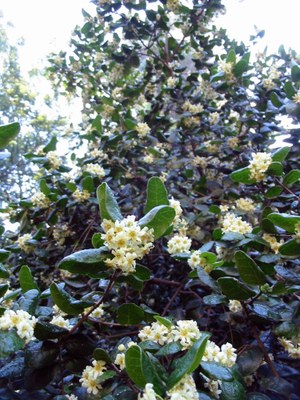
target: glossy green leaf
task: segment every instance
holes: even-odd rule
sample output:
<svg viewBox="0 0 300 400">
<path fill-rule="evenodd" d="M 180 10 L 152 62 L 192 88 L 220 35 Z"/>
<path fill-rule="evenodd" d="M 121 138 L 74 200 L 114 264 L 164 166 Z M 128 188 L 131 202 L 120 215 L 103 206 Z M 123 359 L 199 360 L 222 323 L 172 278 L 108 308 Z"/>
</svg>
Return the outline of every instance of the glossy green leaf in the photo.
<svg viewBox="0 0 300 400">
<path fill-rule="evenodd" d="M 296 169 L 290 171 L 284 176 L 283 183 L 285 185 L 290 185 L 295 183 L 299 181 L 300 179 L 300 170 Z"/>
<path fill-rule="evenodd" d="M 172 322 L 169 318 L 158 316 L 160 315 L 156 315 L 155 314 L 154 319 L 169 329 L 171 329 L 172 328 L 174 324 Z"/>
<path fill-rule="evenodd" d="M 0 265 L 0 279 L 8 279 L 10 275 L 8 270 L 1 264 Z"/>
<path fill-rule="evenodd" d="M 0 263 L 1 263 L 7 260 L 7 259 L 11 253 L 12 252 L 2 249 L 0 249 Z"/>
<path fill-rule="evenodd" d="M 24 293 L 28 291 L 28 290 L 35 289 L 39 291 L 39 290 L 38 286 L 33 277 L 31 273 L 31 271 L 29 267 L 25 265 L 23 265 L 20 270 L 19 273 L 19 281 L 21 288 Z"/>
<path fill-rule="evenodd" d="M 291 239 L 287 241 L 282 245 L 280 246 L 279 251 L 281 255 L 291 257 L 296 257 L 300 256 L 300 242 L 296 239 Z"/>
<path fill-rule="evenodd" d="M 96 233 L 94 233 L 92 237 L 92 244 L 94 248 L 99 248 L 104 246 L 104 240 L 102 238 L 102 234 L 98 232 Z"/>
<path fill-rule="evenodd" d="M 87 177 L 83 178 L 81 182 L 83 190 L 85 190 L 89 192 L 90 193 L 94 193 L 95 189 L 93 178 L 90 176 L 85 176 Z"/>
<path fill-rule="evenodd" d="M 248 63 L 244 60 L 241 59 L 239 62 L 237 62 L 233 69 L 233 73 L 235 77 L 240 77 L 243 73 L 247 71 L 248 67 Z"/>
<path fill-rule="evenodd" d="M 218 363 L 210 362 L 201 362 L 201 368 L 204 372 L 205 375 L 212 379 L 222 380 L 226 381 L 230 381 L 233 380 L 233 376 L 231 371 L 230 368 L 223 366 Z"/>
<path fill-rule="evenodd" d="M 249 167 L 245 167 L 235 171 L 230 174 L 230 178 L 234 181 L 240 183 L 248 184 L 252 184 L 255 183 L 255 180 L 251 179 L 250 176 L 250 169 Z"/>
<path fill-rule="evenodd" d="M 34 331 L 34 336 L 39 340 L 57 339 L 65 335 L 69 332 L 68 330 L 57 325 L 42 321 L 38 321 L 35 326 Z"/>
<path fill-rule="evenodd" d="M 275 151 L 272 155 L 272 161 L 275 162 L 283 162 L 285 160 L 291 149 L 291 147 L 285 146 L 287 147 L 283 147 Z"/>
<path fill-rule="evenodd" d="M 273 224 L 279 227 L 284 229 L 289 233 L 294 233 L 295 231 L 295 227 L 300 221 L 300 216 L 282 213 L 283 214 L 275 213 L 269 213 L 267 217 Z"/>
<path fill-rule="evenodd" d="M 133 303 L 125 303 L 127 304 L 123 304 L 118 308 L 117 315 L 117 322 L 121 324 L 127 325 L 136 324 L 140 323 L 144 318 L 144 311 L 140 307 Z"/>
<path fill-rule="evenodd" d="M 265 193 L 265 197 L 271 199 L 271 198 L 275 198 L 279 196 L 282 193 L 283 189 L 281 186 L 276 186 L 269 188 Z"/>
<path fill-rule="evenodd" d="M 272 162 L 269 167 L 267 171 L 267 174 L 274 176 L 282 176 L 283 174 L 283 165 L 279 162 Z"/>
<path fill-rule="evenodd" d="M 203 356 L 206 347 L 207 341 L 211 334 L 206 333 L 202 333 L 199 339 L 195 341 L 191 348 L 188 350 L 184 356 L 177 360 L 175 370 L 171 374 L 167 382 L 168 389 L 170 389 L 178 383 L 182 379 L 184 375 L 192 373 L 199 365 Z"/>
<path fill-rule="evenodd" d="M 248 256 L 245 252 L 241 251 L 237 251 L 234 256 L 238 271 L 241 278 L 245 283 L 256 285 L 261 285 L 266 282 L 266 278 L 263 272 L 251 257 Z"/>
<path fill-rule="evenodd" d="M 62 259 L 58 266 L 61 269 L 66 270 L 72 273 L 91 276 L 92 277 L 97 277 L 99 273 L 107 270 L 106 266 L 105 261 L 109 256 L 109 254 L 106 247 L 102 247 L 97 249 L 88 249 L 79 251 L 72 254 Z"/>
<path fill-rule="evenodd" d="M 245 390 L 243 386 L 239 381 L 235 380 L 230 382 L 226 381 L 222 381 L 221 385 L 222 395 L 222 399 L 225 400 L 245 400 L 246 398 L 245 394 Z"/>
<path fill-rule="evenodd" d="M 155 207 L 162 205 L 169 205 L 168 194 L 163 182 L 162 181 L 159 177 L 152 177 L 148 180 L 147 189 L 147 196 L 146 203 L 144 211 L 146 213 L 148 212 Z"/>
<path fill-rule="evenodd" d="M 0 126 L 0 149 L 5 148 L 9 143 L 11 141 L 17 136 L 20 131 L 20 124 L 15 122 L 10 124 Z"/>
<path fill-rule="evenodd" d="M 260 367 L 264 360 L 264 356 L 262 350 L 257 346 L 246 350 L 239 354 L 236 362 L 239 372 L 244 376 L 252 375 Z"/>
<path fill-rule="evenodd" d="M 292 83 L 290 82 L 286 82 L 284 86 L 284 91 L 285 93 L 288 98 L 288 99 L 292 100 L 294 96 L 296 93 L 295 89 L 294 88 Z"/>
<path fill-rule="evenodd" d="M 51 190 L 47 184 L 47 183 L 45 179 L 41 179 L 40 183 L 39 187 L 40 185 L 40 191 L 46 195 L 47 196 L 49 196 L 51 194 Z"/>
<path fill-rule="evenodd" d="M 19 300 L 19 305 L 21 309 L 27 312 L 32 315 L 35 315 L 35 311 L 38 304 L 38 302 L 40 294 L 39 290 L 35 289 L 31 289 L 29 290 L 28 290 L 23 294 Z"/>
<path fill-rule="evenodd" d="M 67 314 L 72 315 L 77 315 L 81 313 L 84 309 L 84 308 L 79 305 L 80 306 L 71 304 L 76 300 L 64 290 L 55 283 L 52 283 L 50 287 L 51 296 L 54 302 L 61 310 Z"/>
<path fill-rule="evenodd" d="M 245 285 L 240 282 L 235 278 L 229 277 L 222 277 L 220 278 L 219 278 L 217 282 L 218 282 L 224 295 L 226 295 L 229 299 L 233 299 L 243 301 L 255 296 L 256 293 Z"/>
<path fill-rule="evenodd" d="M 227 63 L 231 63 L 235 64 L 236 62 L 236 54 L 234 50 L 235 49 L 230 49 L 230 50 L 227 55 L 226 61 Z"/>
<path fill-rule="evenodd" d="M 15 330 L 10 330 L 6 331 L 0 331 L 0 358 L 3 358 L 8 356 L 13 353 L 14 353 L 21 349 L 25 346 L 25 344 L 24 340 L 20 338 L 17 334 Z"/>
<path fill-rule="evenodd" d="M 159 237 L 163 236 L 169 227 L 172 223 L 175 217 L 175 211 L 172 207 L 163 205 L 152 208 L 142 219 L 138 220 L 138 225 L 142 227 L 146 226 L 150 229 L 152 228 L 154 232 L 154 239 L 158 239 Z"/>
<path fill-rule="evenodd" d="M 220 293 L 220 289 L 216 281 L 212 278 L 210 276 L 202 267 L 197 267 L 197 274 L 198 278 L 202 284 L 209 287 L 215 291 Z"/>
<path fill-rule="evenodd" d="M 101 360 L 102 360 L 108 363 L 113 363 L 113 361 L 112 359 L 106 351 L 100 348 L 96 348 L 93 353 L 93 358 L 98 361 Z"/>
<path fill-rule="evenodd" d="M 283 317 L 277 312 L 272 309 L 272 307 L 267 305 L 268 304 L 261 303 L 256 301 L 256 302 L 248 306 L 251 310 L 251 312 L 260 317 L 268 321 L 282 321 Z"/>
<path fill-rule="evenodd" d="M 59 348 L 58 344 L 52 341 L 47 341 L 43 342 L 34 343 L 30 348 L 25 351 L 25 359 L 26 367 L 37 368 L 42 368 L 53 364 L 59 354 Z"/>
<path fill-rule="evenodd" d="M 3 297 L 4 297 L 4 296 L 7 291 L 9 287 L 9 285 L 7 284 L 0 284 L 0 298 Z"/>
<path fill-rule="evenodd" d="M 157 356 L 165 356 L 175 354 L 181 351 L 182 349 L 182 347 L 179 342 L 172 342 L 170 343 L 169 343 L 160 348 L 160 350 L 156 353 L 154 354 Z"/>
<path fill-rule="evenodd" d="M 44 145 L 43 152 L 46 153 L 47 153 L 51 151 L 55 151 L 56 149 L 57 141 L 57 137 L 55 136 L 53 136 L 46 145 L 45 147 Z"/>
<path fill-rule="evenodd" d="M 282 106 L 282 102 L 278 95 L 276 94 L 278 93 L 273 92 L 271 93 L 270 94 L 270 99 L 273 105 L 278 108 Z"/>
<path fill-rule="evenodd" d="M 293 65 L 291 69 L 291 76 L 293 81 L 296 82 L 300 81 L 300 70 L 299 66 L 295 65 Z"/>
<path fill-rule="evenodd" d="M 116 200 L 114 196 L 113 192 L 108 185 L 104 182 L 97 189 L 97 195 L 100 211 L 102 222 L 105 218 L 106 219 L 114 221 L 119 220 L 119 221 L 123 219 L 122 215 Z"/>
</svg>

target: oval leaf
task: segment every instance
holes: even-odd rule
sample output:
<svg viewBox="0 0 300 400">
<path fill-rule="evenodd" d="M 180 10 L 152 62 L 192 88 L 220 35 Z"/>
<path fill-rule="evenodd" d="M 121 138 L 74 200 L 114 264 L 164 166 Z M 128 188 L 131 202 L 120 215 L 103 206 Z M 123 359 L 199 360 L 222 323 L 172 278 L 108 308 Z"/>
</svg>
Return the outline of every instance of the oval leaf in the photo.
<svg viewBox="0 0 300 400">
<path fill-rule="evenodd" d="M 126 303 L 128 304 L 123 304 L 118 308 L 117 315 L 117 322 L 121 324 L 127 325 L 140 323 L 144 318 L 144 312 L 140 307 L 133 303 Z"/>
<path fill-rule="evenodd" d="M 236 265 L 241 278 L 245 283 L 257 285 L 261 285 L 265 283 L 266 279 L 265 275 L 252 258 L 242 251 L 237 251 L 234 256 Z"/>
<path fill-rule="evenodd" d="M 0 126 L 0 149 L 1 149 L 7 146 L 11 140 L 12 140 L 17 136 L 20 131 L 20 124 L 15 122 L 7 125 L 4 125 Z"/>
<path fill-rule="evenodd" d="M 158 239 L 159 237 L 163 236 L 173 221 L 175 216 L 175 211 L 172 207 L 163 205 L 152 208 L 138 223 L 142 228 L 146 226 L 150 229 L 152 228 L 154 232 L 154 239 Z"/>
<path fill-rule="evenodd" d="M 116 200 L 114 196 L 113 192 L 108 185 L 104 182 L 97 189 L 97 196 L 100 210 L 101 218 L 102 220 L 106 219 L 114 221 L 119 220 L 119 221 L 123 219 L 123 218 Z"/>
<path fill-rule="evenodd" d="M 155 207 L 162 205 L 169 205 L 168 194 L 163 182 L 162 181 L 159 177 L 151 177 L 148 182 L 147 187 L 147 198 L 144 212 L 147 213 L 152 209 Z"/>
<path fill-rule="evenodd" d="M 218 282 L 221 287 L 223 294 L 227 296 L 229 299 L 233 299 L 243 301 L 255 296 L 256 293 L 240 282 L 235 278 L 229 277 L 222 277 L 218 279 Z"/>
</svg>

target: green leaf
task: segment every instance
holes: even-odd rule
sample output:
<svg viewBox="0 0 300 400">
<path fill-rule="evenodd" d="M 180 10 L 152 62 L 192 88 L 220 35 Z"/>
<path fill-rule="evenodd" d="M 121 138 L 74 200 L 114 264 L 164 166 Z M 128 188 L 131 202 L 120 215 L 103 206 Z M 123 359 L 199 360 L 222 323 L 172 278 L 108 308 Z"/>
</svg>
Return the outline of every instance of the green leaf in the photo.
<svg viewBox="0 0 300 400">
<path fill-rule="evenodd" d="M 7 259 L 11 253 L 12 252 L 2 249 L 0 249 L 0 263 L 1 263 L 7 260 Z"/>
<path fill-rule="evenodd" d="M 295 257 L 300 256 L 300 243 L 295 238 L 287 241 L 282 245 L 280 246 L 279 251 L 281 255 L 286 256 Z"/>
<path fill-rule="evenodd" d="M 207 295 L 203 297 L 203 300 L 204 304 L 209 305 L 215 305 L 222 304 L 226 302 L 226 297 L 222 295 L 218 294 L 210 294 L 212 295 Z"/>
<path fill-rule="evenodd" d="M 139 346 L 135 345 L 127 349 L 125 356 L 125 361 L 126 371 L 131 380 L 138 386 L 143 389 L 147 383 L 153 383 L 148 381 L 145 375 L 145 371 L 144 367 L 147 362 L 147 357 L 144 361 L 145 354 Z"/>
<path fill-rule="evenodd" d="M 38 321 L 35 326 L 34 331 L 34 336 L 39 340 L 57 339 L 67 334 L 69 331 L 66 329 L 56 325 L 42 321 Z"/>
<path fill-rule="evenodd" d="M 161 205 L 153 208 L 141 219 L 138 221 L 138 225 L 142 227 L 146 226 L 150 229 L 152 228 L 154 232 L 154 239 L 158 239 L 159 237 L 163 236 L 169 227 L 172 223 L 175 217 L 175 210 L 171 207 L 165 205 Z"/>
<path fill-rule="evenodd" d="M 235 77 L 240 77 L 243 73 L 247 71 L 248 67 L 248 63 L 244 60 L 241 59 L 238 63 L 237 62 L 233 69 L 233 73 Z"/>
<path fill-rule="evenodd" d="M 289 185 L 294 184 L 294 183 L 299 181 L 300 179 L 300 170 L 296 169 L 290 171 L 284 176 L 283 183 L 285 185 Z"/>
<path fill-rule="evenodd" d="M 272 155 L 272 161 L 275 162 L 283 162 L 289 153 L 291 149 L 292 148 L 287 146 L 282 148 L 281 148 L 275 151 Z"/>
<path fill-rule="evenodd" d="M 160 350 L 154 355 L 159 356 L 165 356 L 175 354 L 181 351 L 182 349 L 182 347 L 179 342 L 173 342 L 169 343 L 160 348 Z"/>
<path fill-rule="evenodd" d="M 281 315 L 277 312 L 272 309 L 271 307 L 266 304 L 257 302 L 256 302 L 251 305 L 249 305 L 249 307 L 253 313 L 262 318 L 268 321 L 282 321 L 283 319 Z"/>
<path fill-rule="evenodd" d="M 255 182 L 255 180 L 251 179 L 250 176 L 250 169 L 249 167 L 246 167 L 242 168 L 233 172 L 229 175 L 232 180 L 239 183 L 250 184 L 256 183 Z"/>
<path fill-rule="evenodd" d="M 256 370 L 260 367 L 264 360 L 264 356 L 262 350 L 258 347 L 253 347 L 249 349 L 244 351 L 239 355 L 238 355 L 236 363 L 239 371 L 243 376 L 246 376 L 251 375 L 256 372 Z"/>
<path fill-rule="evenodd" d="M 54 302 L 61 310 L 67 314 L 72 315 L 78 315 L 85 309 L 81 306 L 71 304 L 76 300 L 71 296 L 63 289 L 53 282 L 50 287 L 51 296 Z"/>
<path fill-rule="evenodd" d="M 272 400 L 269 397 L 264 394 L 256 392 L 250 392 L 252 393 L 248 393 L 247 398 L 247 400 Z"/>
<path fill-rule="evenodd" d="M 113 361 L 112 359 L 106 351 L 100 348 L 96 348 L 93 353 L 93 358 L 97 361 L 102 360 L 106 362 L 107 363 L 113 363 Z"/>
<path fill-rule="evenodd" d="M 230 49 L 230 51 L 229 51 L 226 59 L 226 63 L 231 63 L 235 64 L 236 62 L 236 54 L 234 50 L 235 49 Z"/>
<path fill-rule="evenodd" d="M 34 315 L 38 302 L 40 294 L 39 290 L 35 289 L 30 289 L 23 294 L 19 300 L 19 305 L 21 309 L 27 312 L 32 315 Z"/>
<path fill-rule="evenodd" d="M 190 349 L 186 353 L 184 356 L 177 360 L 175 370 L 171 374 L 168 380 L 167 385 L 168 389 L 170 389 L 176 385 L 183 377 L 183 376 L 187 374 L 191 374 L 199 365 L 203 356 L 206 347 L 207 341 L 210 336 L 210 334 L 203 332 L 198 340 L 196 340 Z"/>
<path fill-rule="evenodd" d="M 283 174 L 283 164 L 282 166 L 281 162 L 272 162 L 268 168 L 267 173 L 268 174 L 274 176 L 282 176 Z"/>
<path fill-rule="evenodd" d="M 90 193 L 94 193 L 95 189 L 93 178 L 90 176 L 86 176 L 81 182 L 83 190 L 85 190 L 89 192 Z"/>
<path fill-rule="evenodd" d="M 197 275 L 199 279 L 202 284 L 209 287 L 215 291 L 220 293 L 220 289 L 216 281 L 212 278 L 210 276 L 202 267 L 197 267 Z"/>
<path fill-rule="evenodd" d="M 217 281 L 221 287 L 223 294 L 227 296 L 229 299 L 233 299 L 243 301 L 255 296 L 256 293 L 240 282 L 235 278 L 229 277 L 221 277 Z"/>
<path fill-rule="evenodd" d="M 98 233 L 94 233 L 92 237 L 92 244 L 94 248 L 99 248 L 104 246 L 104 240 L 102 238 L 102 234 L 97 232 Z"/>
<path fill-rule="evenodd" d="M 292 83 L 290 82 L 286 82 L 284 86 L 284 93 L 285 91 L 287 98 L 288 96 L 288 99 L 292 100 L 293 98 L 296 93 L 296 92 L 294 88 Z"/>
<path fill-rule="evenodd" d="M 51 190 L 47 184 L 45 179 L 41 179 L 40 184 L 40 191 L 47 196 L 49 196 L 51 194 Z"/>
<path fill-rule="evenodd" d="M 300 221 L 300 216 L 293 215 L 282 213 L 283 214 L 275 213 L 269 213 L 267 217 L 273 224 L 279 227 L 284 229 L 289 233 L 294 233 L 295 231 L 295 227 Z"/>
<path fill-rule="evenodd" d="M 140 307 L 133 303 L 125 303 L 127 304 L 123 304 L 118 308 L 117 315 L 117 322 L 121 324 L 127 325 L 136 324 L 140 323 L 144 318 L 144 311 Z"/>
<path fill-rule="evenodd" d="M 271 198 L 275 198 L 279 196 L 282 193 L 283 189 L 281 186 L 276 186 L 269 188 L 265 193 L 265 197 L 270 199 Z"/>
<path fill-rule="evenodd" d="M 46 342 L 34 343 L 30 348 L 26 350 L 25 355 L 25 361 L 26 367 L 37 368 L 41 368 L 52 365 L 56 359 L 59 354 L 59 348 L 58 344 L 51 341 L 44 341 Z"/>
<path fill-rule="evenodd" d="M 25 346 L 25 344 L 24 340 L 20 338 L 17 334 L 15 330 L 10 330 L 8 331 L 0 331 L 0 358 L 3 358 L 21 349 Z"/>
<path fill-rule="evenodd" d="M 102 272 L 107 270 L 105 262 L 109 255 L 106 247 L 102 247 L 98 249 L 88 249 L 79 251 L 72 254 L 64 258 L 57 266 L 61 269 L 66 270 L 72 273 L 96 277 Z"/>
<path fill-rule="evenodd" d="M 266 279 L 265 275 L 252 258 L 242 251 L 237 251 L 234 256 L 238 271 L 241 278 L 245 283 L 256 285 L 261 285 L 265 283 Z"/>
<path fill-rule="evenodd" d="M 43 149 L 43 152 L 46 153 L 51 152 L 49 151 L 54 151 L 56 150 L 57 138 L 56 136 L 53 136 Z"/>
<path fill-rule="evenodd" d="M 232 381 L 233 382 L 222 381 L 221 385 L 222 395 L 222 400 L 243 400 L 247 397 L 245 397 L 245 392 L 244 388 L 242 384 L 236 380 Z"/>
<path fill-rule="evenodd" d="M 292 69 L 291 70 L 291 77 L 294 82 L 300 81 L 300 69 L 297 65 L 293 65 Z"/>
<path fill-rule="evenodd" d="M 1 264 L 0 265 L 0 279 L 8 279 L 10 275 L 6 268 Z"/>
<path fill-rule="evenodd" d="M 229 367 L 225 367 L 217 363 L 211 362 L 201 362 L 200 366 L 203 371 L 204 371 L 205 375 L 212 379 L 222 380 L 227 381 L 231 381 L 233 380 L 233 376 L 231 371 Z"/>
<path fill-rule="evenodd" d="M 19 281 L 21 289 L 22 289 L 23 293 L 27 292 L 28 290 L 35 289 L 39 291 L 39 290 L 38 286 L 34 279 L 28 266 L 27 265 L 23 265 L 20 270 L 19 273 Z"/>
<path fill-rule="evenodd" d="M 282 106 L 283 103 L 282 102 L 277 94 L 278 93 L 272 92 L 270 94 L 270 99 L 273 105 L 278 108 Z"/>
<path fill-rule="evenodd" d="M 155 314 L 154 319 L 157 321 L 166 327 L 166 328 L 170 329 L 172 328 L 174 324 L 172 322 L 169 318 L 158 316 L 160 315 L 156 315 Z"/>
<path fill-rule="evenodd" d="M 168 194 L 163 182 L 162 181 L 159 177 L 152 177 L 148 180 L 147 189 L 147 198 L 145 207 L 144 212 L 146 213 L 148 212 L 155 207 L 162 205 L 169 205 Z"/>
<path fill-rule="evenodd" d="M 116 220 L 121 221 L 123 218 L 116 200 L 114 196 L 113 192 L 108 185 L 104 182 L 97 189 L 97 195 L 100 211 L 102 221 L 105 219 L 116 221 Z"/>
<path fill-rule="evenodd" d="M 1 149 L 7 146 L 11 140 L 12 140 L 17 136 L 20 131 L 20 127 L 19 123 L 10 123 L 12 124 L 4 125 L 0 126 L 0 149 Z"/>
</svg>

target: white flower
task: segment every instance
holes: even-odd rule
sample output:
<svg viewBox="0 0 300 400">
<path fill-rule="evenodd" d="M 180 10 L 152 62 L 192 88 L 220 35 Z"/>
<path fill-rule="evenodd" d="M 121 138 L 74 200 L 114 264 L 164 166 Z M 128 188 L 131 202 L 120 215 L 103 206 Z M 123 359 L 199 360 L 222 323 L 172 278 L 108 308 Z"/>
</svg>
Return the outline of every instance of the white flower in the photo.
<svg viewBox="0 0 300 400">
<path fill-rule="evenodd" d="M 189 253 L 192 242 L 187 236 L 179 235 L 174 235 L 168 242 L 167 246 L 169 254 L 184 253 Z"/>
<path fill-rule="evenodd" d="M 256 181 L 261 181 L 265 178 L 265 173 L 269 167 L 272 162 L 272 158 L 270 154 L 262 152 L 257 152 L 259 153 L 252 153 L 252 158 L 249 165 L 250 171 L 250 178 L 255 180 Z"/>
<path fill-rule="evenodd" d="M 229 300 L 229 302 L 228 306 L 230 311 L 234 313 L 241 312 L 243 310 L 242 303 L 241 305 L 240 301 L 236 300 Z"/>
<path fill-rule="evenodd" d="M 192 345 L 200 336 L 201 335 L 198 327 L 196 321 L 190 320 L 179 320 L 181 321 L 177 321 L 176 328 L 172 329 L 173 341 L 180 341 L 181 346 L 182 344 L 183 349 L 187 349 L 191 347 Z"/>
<path fill-rule="evenodd" d="M 147 383 L 144 389 L 142 397 L 139 393 L 138 398 L 138 400 L 155 400 L 157 399 L 156 394 L 153 388 L 153 384 L 149 383 Z"/>
<path fill-rule="evenodd" d="M 252 232 L 252 228 L 250 224 L 245 221 L 243 221 L 241 217 L 236 216 L 232 213 L 227 213 L 221 220 L 222 231 L 223 233 L 230 232 L 234 232 L 244 234 L 250 233 Z"/>
</svg>

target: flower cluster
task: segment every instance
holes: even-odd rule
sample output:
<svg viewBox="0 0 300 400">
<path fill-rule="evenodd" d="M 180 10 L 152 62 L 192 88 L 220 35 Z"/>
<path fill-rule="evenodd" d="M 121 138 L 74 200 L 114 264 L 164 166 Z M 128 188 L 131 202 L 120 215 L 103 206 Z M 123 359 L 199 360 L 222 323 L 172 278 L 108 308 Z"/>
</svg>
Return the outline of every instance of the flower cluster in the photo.
<svg viewBox="0 0 300 400">
<path fill-rule="evenodd" d="M 240 301 L 236 300 L 229 300 L 229 302 L 228 306 L 230 311 L 234 313 L 235 313 L 239 312 L 243 310 L 242 303 L 241 305 Z"/>
<path fill-rule="evenodd" d="M 194 114 L 201 113 L 203 110 L 203 106 L 200 104 L 196 105 L 192 104 L 187 100 L 183 105 L 182 107 L 184 111 L 187 111 Z"/>
<path fill-rule="evenodd" d="M 195 250 L 192 254 L 188 260 L 188 265 L 193 269 L 194 269 L 200 266 L 201 267 L 206 271 L 204 272 L 210 273 L 212 269 L 212 268 L 211 264 L 207 263 L 207 261 L 205 257 L 201 256 L 201 252 L 199 250 Z"/>
<path fill-rule="evenodd" d="M 278 255 L 280 246 L 284 243 L 284 240 L 282 239 L 278 242 L 275 236 L 273 236 L 267 233 L 264 233 L 263 235 L 263 239 L 269 244 L 271 249 L 273 250 L 276 255 L 277 253 Z"/>
<path fill-rule="evenodd" d="M 17 330 L 17 333 L 20 338 L 24 339 L 26 343 L 33 339 L 34 333 L 34 329 L 36 322 L 36 318 L 25 311 L 21 310 L 14 311 L 12 310 L 5 310 L 4 314 L 0 318 L 0 329 L 4 330 L 8 330 L 14 328 Z"/>
<path fill-rule="evenodd" d="M 139 137 L 143 138 L 147 136 L 150 132 L 151 130 L 147 123 L 138 123 L 135 129 L 138 133 Z"/>
<path fill-rule="evenodd" d="M 199 398 L 199 394 L 196 388 L 196 385 L 192 375 L 186 374 L 174 387 L 167 392 L 168 398 L 168 399 L 173 400 L 198 400 Z"/>
<path fill-rule="evenodd" d="M 84 190 L 82 191 L 77 188 L 72 194 L 72 195 L 78 202 L 82 203 L 89 199 L 90 197 L 90 193 L 86 190 Z"/>
<path fill-rule="evenodd" d="M 148 253 L 153 246 L 152 242 L 154 239 L 152 231 L 145 227 L 141 228 L 135 220 L 135 216 L 130 216 L 120 221 L 104 220 L 101 226 L 104 230 L 105 234 L 101 234 L 106 246 L 111 250 L 114 258 L 105 260 L 108 266 L 114 269 L 120 269 L 126 275 L 135 271 L 136 260 L 142 259 L 144 255 Z"/>
<path fill-rule="evenodd" d="M 300 358 L 300 336 L 295 336 L 297 337 L 294 337 L 289 340 L 283 337 L 282 338 L 278 338 L 279 341 L 284 348 L 289 354 L 292 358 Z"/>
<path fill-rule="evenodd" d="M 230 212 L 225 214 L 223 218 L 221 218 L 221 222 L 222 232 L 224 233 L 228 232 L 232 232 L 244 234 L 251 233 L 252 229 L 252 226 L 247 222 L 242 220 L 242 218 Z"/>
<path fill-rule="evenodd" d="M 177 234 L 172 237 L 168 242 L 167 247 L 169 254 L 185 253 L 189 253 L 192 242 L 187 236 Z"/>
<path fill-rule="evenodd" d="M 34 206 L 44 209 L 49 207 L 50 201 L 46 196 L 45 194 L 41 192 L 36 192 L 31 198 L 31 202 L 32 202 Z"/>
<path fill-rule="evenodd" d="M 297 241 L 300 242 L 300 222 L 298 222 L 295 226 L 295 233 Z"/>
<path fill-rule="evenodd" d="M 183 348 L 183 349 L 187 349 L 191 347 L 195 340 L 199 338 L 201 334 L 199 330 L 196 322 L 192 320 L 181 320 L 176 322 L 176 324 L 169 328 L 159 322 L 154 322 L 150 325 L 146 326 L 139 332 L 138 336 L 141 341 L 149 340 L 157 343 L 161 345 L 165 344 L 179 341 Z"/>
<path fill-rule="evenodd" d="M 87 392 L 91 394 L 96 395 L 102 388 L 101 384 L 99 383 L 98 382 L 98 378 L 103 374 L 106 369 L 105 365 L 105 361 L 100 360 L 98 361 L 94 360 L 92 363 L 92 366 L 88 366 L 83 370 L 82 375 L 82 376 L 79 381 L 80 381 L 82 386 L 87 389 Z"/>
<path fill-rule="evenodd" d="M 228 342 L 222 345 L 221 348 L 216 344 L 208 339 L 207 344 L 204 353 L 203 357 L 203 361 L 214 362 L 220 363 L 224 366 L 228 367 L 232 367 L 235 363 L 237 357 L 236 353 L 236 349 L 229 343 Z"/>
<path fill-rule="evenodd" d="M 300 91 L 299 89 L 295 95 L 294 95 L 292 99 L 293 99 L 293 100 L 296 104 L 300 104 Z"/>
<path fill-rule="evenodd" d="M 63 246 L 64 242 L 65 244 L 65 239 L 70 236 L 71 232 L 67 224 L 62 224 L 64 225 L 60 225 L 54 226 L 52 234 L 53 234 L 53 237 L 59 246 Z"/>
<path fill-rule="evenodd" d="M 254 211 L 255 207 L 254 202 L 252 199 L 246 198 L 241 198 L 237 200 L 236 201 L 236 206 L 239 210 L 246 211 L 251 213 Z"/>
<path fill-rule="evenodd" d="M 89 173 L 94 175 L 101 179 L 101 178 L 105 177 L 105 170 L 100 165 L 91 163 L 89 163 L 85 165 L 85 171 L 89 172 Z"/>
<path fill-rule="evenodd" d="M 30 244 L 28 244 L 28 241 L 33 239 L 32 238 L 31 234 L 24 234 L 19 237 L 17 241 L 18 246 L 26 253 L 30 253 L 33 249 L 33 246 Z"/>
<path fill-rule="evenodd" d="M 61 163 L 61 161 L 56 151 L 49 151 L 46 156 L 47 156 L 50 166 L 51 164 L 51 169 L 58 169 L 60 167 Z"/>
<path fill-rule="evenodd" d="M 250 178 L 253 179 L 258 182 L 263 180 L 266 172 L 272 162 L 272 158 L 270 154 L 263 152 L 260 152 L 256 153 L 252 153 L 252 158 L 249 165 L 250 171 Z"/>
</svg>

